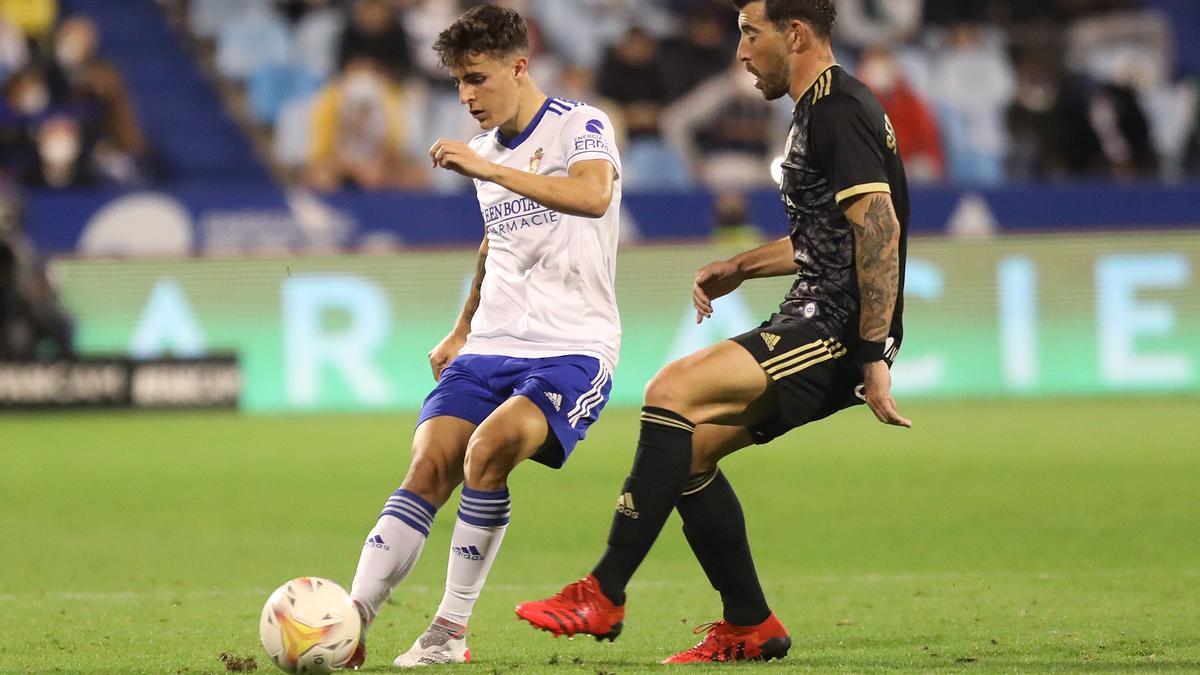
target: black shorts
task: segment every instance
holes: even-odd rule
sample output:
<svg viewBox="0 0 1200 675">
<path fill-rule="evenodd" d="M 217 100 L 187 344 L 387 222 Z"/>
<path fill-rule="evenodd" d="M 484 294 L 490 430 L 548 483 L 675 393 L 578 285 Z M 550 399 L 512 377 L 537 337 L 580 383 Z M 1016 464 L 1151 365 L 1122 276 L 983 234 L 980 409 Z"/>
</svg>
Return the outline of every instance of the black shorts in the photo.
<svg viewBox="0 0 1200 675">
<path fill-rule="evenodd" d="M 756 443 L 766 443 L 797 427 L 828 416 L 843 409 L 863 403 L 861 366 L 853 361 L 839 338 L 830 335 L 808 321 L 787 315 L 773 314 L 770 319 L 757 328 L 729 339 L 745 348 L 764 369 L 778 387 L 780 399 L 780 413 L 776 418 L 748 428 Z"/>
</svg>

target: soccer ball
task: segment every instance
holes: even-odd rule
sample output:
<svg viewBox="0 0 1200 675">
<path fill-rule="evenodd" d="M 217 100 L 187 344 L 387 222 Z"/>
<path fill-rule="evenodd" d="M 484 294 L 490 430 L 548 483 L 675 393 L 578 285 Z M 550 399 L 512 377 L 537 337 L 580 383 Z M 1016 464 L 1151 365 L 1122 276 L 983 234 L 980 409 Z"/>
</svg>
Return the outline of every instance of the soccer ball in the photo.
<svg viewBox="0 0 1200 675">
<path fill-rule="evenodd" d="M 260 640 L 268 655 L 277 666 L 288 673 L 328 673 L 343 666 L 354 652 L 361 633 L 361 619 L 348 594 L 336 583 L 319 577 L 300 577 L 287 582 L 273 592 L 264 606 L 260 621 Z"/>
</svg>

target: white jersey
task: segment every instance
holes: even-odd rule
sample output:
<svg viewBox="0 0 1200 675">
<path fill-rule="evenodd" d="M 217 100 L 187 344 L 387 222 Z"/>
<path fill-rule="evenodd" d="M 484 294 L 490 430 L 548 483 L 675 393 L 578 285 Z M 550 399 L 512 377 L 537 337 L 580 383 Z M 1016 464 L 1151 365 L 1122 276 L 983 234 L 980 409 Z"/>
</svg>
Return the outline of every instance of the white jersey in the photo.
<svg viewBox="0 0 1200 675">
<path fill-rule="evenodd" d="M 489 161 L 546 176 L 566 176 L 570 166 L 579 161 L 601 159 L 612 162 L 616 175 L 607 212 L 597 219 L 559 213 L 494 183 L 474 180 L 489 245 L 479 305 L 471 323 L 471 331 L 461 353 L 490 354 L 528 358 L 579 354 L 597 357 L 612 372 L 618 361 L 621 330 L 615 295 L 615 273 L 621 193 L 621 168 L 610 120 L 602 111 L 582 103 L 550 98 L 522 134 L 507 139 L 496 129 L 472 139 L 469 146 Z"/>
</svg>

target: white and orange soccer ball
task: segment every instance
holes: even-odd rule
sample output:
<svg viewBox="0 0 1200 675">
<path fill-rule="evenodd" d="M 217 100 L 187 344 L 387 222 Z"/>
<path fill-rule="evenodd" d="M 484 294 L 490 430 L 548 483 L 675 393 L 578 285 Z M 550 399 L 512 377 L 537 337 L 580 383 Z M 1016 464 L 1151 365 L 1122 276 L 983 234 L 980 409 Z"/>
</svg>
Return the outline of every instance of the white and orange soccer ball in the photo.
<svg viewBox="0 0 1200 675">
<path fill-rule="evenodd" d="M 361 619 L 347 592 L 334 582 L 319 577 L 300 577 L 287 582 L 273 592 L 264 606 L 260 621 L 260 640 L 273 663 L 286 672 L 307 674 L 328 673 L 342 667 L 353 654 L 361 633 Z"/>
</svg>

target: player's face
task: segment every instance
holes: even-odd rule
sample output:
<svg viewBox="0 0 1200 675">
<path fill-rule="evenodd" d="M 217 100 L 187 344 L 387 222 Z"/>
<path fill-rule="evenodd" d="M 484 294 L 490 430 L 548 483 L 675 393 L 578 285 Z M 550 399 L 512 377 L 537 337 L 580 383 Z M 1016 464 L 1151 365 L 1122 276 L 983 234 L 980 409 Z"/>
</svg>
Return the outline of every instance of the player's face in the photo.
<svg viewBox="0 0 1200 675">
<path fill-rule="evenodd" d="M 739 14 L 739 29 L 741 34 L 736 57 L 755 78 L 755 85 L 767 100 L 777 99 L 788 92 L 790 78 L 786 37 L 766 16 L 765 2 L 754 2 L 745 6 Z"/>
<path fill-rule="evenodd" d="M 459 93 L 460 102 L 467 107 L 470 113 L 485 131 L 503 125 L 517 116 L 519 99 L 517 82 L 519 70 L 513 58 L 497 58 L 486 55 L 469 55 L 467 63 L 450 69 Z"/>
</svg>

